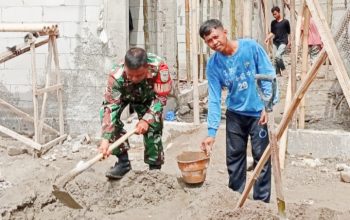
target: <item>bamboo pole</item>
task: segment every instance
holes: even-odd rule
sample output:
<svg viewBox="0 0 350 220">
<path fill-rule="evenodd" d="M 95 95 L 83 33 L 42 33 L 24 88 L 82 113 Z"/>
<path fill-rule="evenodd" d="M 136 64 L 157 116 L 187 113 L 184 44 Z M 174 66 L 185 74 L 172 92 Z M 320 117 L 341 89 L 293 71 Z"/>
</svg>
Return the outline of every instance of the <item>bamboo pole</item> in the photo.
<svg viewBox="0 0 350 220">
<path fill-rule="evenodd" d="M 149 31 L 149 27 L 148 10 L 148 0 L 143 0 L 143 10 L 144 26 L 144 36 L 145 50 L 149 52 L 150 50 L 150 42 Z"/>
<path fill-rule="evenodd" d="M 58 54 L 57 45 L 57 41 L 55 36 L 52 36 L 51 41 L 52 39 L 52 44 L 54 61 L 55 65 L 56 81 L 57 84 L 61 84 L 61 76 Z M 62 89 L 58 89 L 57 92 L 58 105 L 59 115 L 59 126 L 60 136 L 64 135 L 64 125 L 63 110 L 63 106 Z"/>
<path fill-rule="evenodd" d="M 295 10 L 295 14 L 297 14 L 297 19 L 295 33 L 295 58 L 297 61 L 297 56 L 299 48 L 300 36 L 301 31 L 301 27 L 303 12 L 305 5 L 305 0 L 302 0 L 300 6 L 299 10 L 297 13 Z M 288 130 L 285 130 L 281 137 L 280 142 L 280 152 L 279 150 L 280 158 L 280 163 L 281 169 L 284 169 L 285 161 L 285 155 L 287 147 L 287 142 Z M 292 97 L 291 96 L 291 73 L 288 73 L 288 78 L 286 94 L 284 110 L 284 114 L 286 113 L 289 106 L 291 102 Z M 290 9 L 289 5 L 286 6 Z"/>
<path fill-rule="evenodd" d="M 192 42 L 191 46 L 192 50 L 192 56 L 193 58 L 197 57 L 198 51 L 198 37 L 197 33 L 198 27 L 198 13 L 197 15 L 198 9 L 198 1 L 200 0 L 195 0 L 191 1 L 191 27 Z M 194 123 L 195 125 L 199 125 L 200 121 L 199 120 L 199 100 L 198 79 L 198 59 L 193 59 L 192 62 L 192 67 L 193 75 L 192 73 L 193 79 L 193 103 L 194 119 Z"/>
<path fill-rule="evenodd" d="M 306 7 L 306 10 L 304 10 L 304 16 L 303 35 L 302 55 L 302 67 L 301 80 L 303 81 L 305 79 L 308 68 L 308 43 L 309 31 L 310 17 L 310 13 L 308 9 Z M 299 125 L 299 129 L 304 129 L 305 123 L 305 96 L 301 101 L 299 111 L 299 121 L 298 119 Z"/>
<path fill-rule="evenodd" d="M 15 47 L 18 48 L 15 53 L 11 51 L 6 51 L 0 54 L 0 64 L 9 60 L 20 55 L 21 55 L 26 52 L 30 51 L 30 45 L 26 44 L 20 44 Z M 47 43 L 48 43 L 49 39 L 45 39 L 45 40 L 40 41 L 36 43 L 35 44 L 35 48 L 39 47 Z"/>
<path fill-rule="evenodd" d="M 4 100 L 0 98 L 0 105 L 2 105 L 8 108 L 14 113 L 21 116 L 26 120 L 32 122 L 34 122 L 34 120 L 32 116 L 31 116 L 27 113 L 15 107 Z M 58 135 L 60 133 L 57 130 L 48 125 L 44 123 L 43 126 L 43 128 L 54 133 Z"/>
<path fill-rule="evenodd" d="M 190 17 L 189 13 L 190 7 L 190 0 L 185 0 L 185 24 L 186 28 L 185 32 L 186 50 L 186 68 L 187 82 L 189 83 L 191 80 L 191 63 L 190 38 Z"/>
<path fill-rule="evenodd" d="M 292 98 L 295 94 L 297 86 L 296 85 L 296 48 L 295 35 L 296 31 L 295 26 L 295 13 L 293 13 L 295 10 L 295 0 L 290 0 L 290 9 L 292 13 L 290 13 L 291 19 L 291 32 L 290 36 L 291 44 L 291 85 L 291 96 Z M 293 127 L 296 128 L 296 119 L 294 116 L 293 121 Z"/>
<path fill-rule="evenodd" d="M 327 0 L 327 20 L 329 27 L 332 27 L 332 23 L 333 11 L 333 0 Z M 327 72 L 326 76 L 328 79 L 329 75 L 328 73 L 329 71 L 329 63 L 330 65 L 329 59 L 327 59 L 326 64 L 326 71 L 327 69 L 326 74 Z"/>
<path fill-rule="evenodd" d="M 58 31 L 58 24 L 50 23 L 29 24 L 9 23 L 3 23 L 1 24 L 0 25 L 0 32 L 54 32 Z"/>
<path fill-rule="evenodd" d="M 30 44 L 31 58 L 31 62 L 32 82 L 32 91 L 33 101 L 33 105 L 34 117 L 33 115 L 34 121 L 34 138 L 35 142 L 39 142 L 40 139 L 41 141 L 41 133 L 39 132 L 38 125 L 39 116 L 38 107 L 38 97 L 36 93 L 37 85 L 37 80 L 36 65 L 35 46 L 34 42 L 31 42 Z"/>
<path fill-rule="evenodd" d="M 236 0 L 231 0 L 230 3 L 230 11 L 231 31 L 230 29 L 231 33 L 231 39 L 235 39 L 236 37 L 236 33 L 237 23 L 236 16 L 235 18 L 236 12 L 235 14 L 236 10 L 235 8 L 236 6 Z"/>
<path fill-rule="evenodd" d="M 47 89 L 50 85 L 51 64 L 52 60 L 52 42 L 51 38 L 54 36 L 49 36 L 50 42 L 49 40 L 48 47 L 48 55 L 47 60 L 45 73 L 46 77 L 45 88 Z M 46 92 L 44 92 L 43 97 L 42 106 L 40 114 L 39 128 L 38 128 L 40 133 L 42 133 L 42 132 L 44 121 L 46 110 L 46 104 L 48 93 Z M 38 95 L 38 94 L 39 93 L 35 94 Z"/>
</svg>

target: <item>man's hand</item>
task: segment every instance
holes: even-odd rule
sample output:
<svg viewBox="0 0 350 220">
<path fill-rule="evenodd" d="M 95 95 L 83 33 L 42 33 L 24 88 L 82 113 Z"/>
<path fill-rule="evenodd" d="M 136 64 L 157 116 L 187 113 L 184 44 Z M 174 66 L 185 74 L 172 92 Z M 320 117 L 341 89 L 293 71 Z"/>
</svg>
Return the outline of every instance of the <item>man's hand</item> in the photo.
<svg viewBox="0 0 350 220">
<path fill-rule="evenodd" d="M 268 116 L 265 110 L 264 109 L 261 113 L 260 120 L 259 118 L 258 125 L 263 125 L 267 124 L 268 120 Z"/>
<path fill-rule="evenodd" d="M 215 138 L 213 137 L 207 137 L 202 141 L 201 146 L 202 147 L 200 147 L 202 151 L 203 151 L 208 155 L 206 156 L 210 156 L 214 142 L 215 142 Z"/>
<path fill-rule="evenodd" d="M 269 39 L 270 41 L 269 37 L 267 37 L 264 42 L 265 42 L 266 45 L 270 44 L 269 43 Z"/>
<path fill-rule="evenodd" d="M 140 119 L 136 126 L 136 134 L 144 134 L 148 131 L 149 127 L 149 125 L 146 121 L 141 119 L 141 121 Z"/>
<path fill-rule="evenodd" d="M 99 152 L 103 154 L 105 160 L 107 158 L 111 155 L 111 151 L 108 150 L 109 145 L 109 141 L 105 139 L 103 139 L 100 144 L 99 149 L 98 147 Z"/>
</svg>

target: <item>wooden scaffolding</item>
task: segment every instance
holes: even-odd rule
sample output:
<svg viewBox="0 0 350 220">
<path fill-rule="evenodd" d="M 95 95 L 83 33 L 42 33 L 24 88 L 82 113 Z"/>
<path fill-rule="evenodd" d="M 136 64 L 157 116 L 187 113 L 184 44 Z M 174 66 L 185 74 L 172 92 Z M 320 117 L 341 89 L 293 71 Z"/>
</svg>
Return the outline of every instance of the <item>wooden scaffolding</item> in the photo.
<svg viewBox="0 0 350 220">
<path fill-rule="evenodd" d="M 31 57 L 32 94 L 33 104 L 33 116 L 23 111 L 4 100 L 0 98 L 0 105 L 1 105 L 7 108 L 13 113 L 34 124 L 34 138 L 32 139 L 22 135 L 4 126 L 0 125 L 0 132 L 20 141 L 36 150 L 39 155 L 47 152 L 50 148 L 66 139 L 67 136 L 64 131 L 63 101 L 62 96 L 63 85 L 61 81 L 61 75 L 59 66 L 59 62 L 57 46 L 57 38 L 59 33 L 58 24 L 0 24 L 0 32 L 29 32 L 24 38 L 24 43 L 13 46 L 6 51 L 0 54 L 0 64 L 30 51 Z M 39 88 L 37 83 L 36 52 L 36 48 L 44 45 L 48 43 L 48 53 L 45 70 L 46 81 L 44 88 Z M 57 93 L 59 131 L 45 123 L 46 107 L 49 94 L 55 92 Z M 43 130 L 53 133 L 58 137 L 44 144 L 43 135 Z M 39 96 L 42 96 L 42 102 L 41 109 L 39 112 Z M 43 40 L 37 40 L 41 36 L 47 36 L 47 38 Z M 52 70 L 52 59 L 54 62 L 54 67 Z"/>
</svg>

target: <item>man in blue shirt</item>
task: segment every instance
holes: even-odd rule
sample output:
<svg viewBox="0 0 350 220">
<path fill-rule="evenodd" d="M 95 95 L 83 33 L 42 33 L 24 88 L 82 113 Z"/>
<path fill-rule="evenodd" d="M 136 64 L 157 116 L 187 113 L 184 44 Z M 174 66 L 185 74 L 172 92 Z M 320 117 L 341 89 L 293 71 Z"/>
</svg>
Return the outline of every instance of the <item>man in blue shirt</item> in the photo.
<svg viewBox="0 0 350 220">
<path fill-rule="evenodd" d="M 201 149 L 210 154 L 221 119 L 221 104 L 222 88 L 225 87 L 229 90 L 226 100 L 227 109 L 226 114 L 226 161 L 229 177 L 229 187 L 235 191 L 242 193 L 245 187 L 246 179 L 246 156 L 248 137 L 250 135 L 252 147 L 252 153 L 254 160 L 254 165 L 256 165 L 261 157 L 269 142 L 267 128 L 267 114 L 264 110 L 264 105 L 259 96 L 257 90 L 255 83 L 255 74 L 266 74 L 275 75 L 275 71 L 264 49 L 257 43 L 253 40 L 249 39 L 230 40 L 227 36 L 227 31 L 219 20 L 215 19 L 211 19 L 202 24 L 199 31 L 201 37 L 210 48 L 216 52 L 210 58 L 207 64 L 207 75 L 209 91 L 208 114 L 208 135 L 202 142 Z M 261 200 L 265 202 L 269 202 L 271 189 L 271 161 L 269 160 L 265 165 L 259 177 L 255 183 L 253 199 L 257 200 Z M 271 94 L 271 82 L 262 82 L 262 88 L 265 95 Z"/>
</svg>

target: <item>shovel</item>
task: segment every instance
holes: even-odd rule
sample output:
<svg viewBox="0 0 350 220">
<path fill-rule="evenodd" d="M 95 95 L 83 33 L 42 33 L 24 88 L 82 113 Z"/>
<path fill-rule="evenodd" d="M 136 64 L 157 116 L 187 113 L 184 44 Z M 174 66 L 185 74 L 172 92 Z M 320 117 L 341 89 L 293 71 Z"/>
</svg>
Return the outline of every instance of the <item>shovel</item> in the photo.
<svg viewBox="0 0 350 220">
<path fill-rule="evenodd" d="M 276 77 L 269 75 L 257 74 L 255 76 L 256 82 L 256 86 L 259 94 L 265 106 L 265 110 L 268 115 L 268 122 L 267 124 L 268 128 L 269 140 L 271 148 L 271 157 L 274 177 L 276 190 L 277 203 L 279 216 L 283 219 L 286 218 L 285 207 L 285 202 L 282 189 L 282 183 L 280 167 L 279 156 L 279 148 L 277 142 L 277 138 L 276 133 L 274 127 L 275 121 L 274 123 L 273 106 L 273 101 L 276 95 L 277 86 L 276 83 Z M 266 96 L 263 92 L 261 87 L 261 81 L 267 81 L 272 83 L 272 91 L 270 96 Z"/>
<path fill-rule="evenodd" d="M 71 180 L 84 171 L 89 168 L 97 162 L 103 159 L 103 155 L 104 154 L 100 153 L 93 158 L 86 162 L 81 161 L 77 164 L 75 168 L 71 170 L 65 175 L 61 177 L 54 183 L 53 188 L 53 193 L 55 197 L 59 200 L 65 205 L 71 208 L 76 209 L 81 209 L 82 207 L 68 192 L 64 190 L 65 185 Z M 115 142 L 109 146 L 108 150 L 111 151 L 127 140 L 128 138 L 136 132 L 136 128 L 135 130 L 130 131 L 121 137 Z"/>
</svg>

